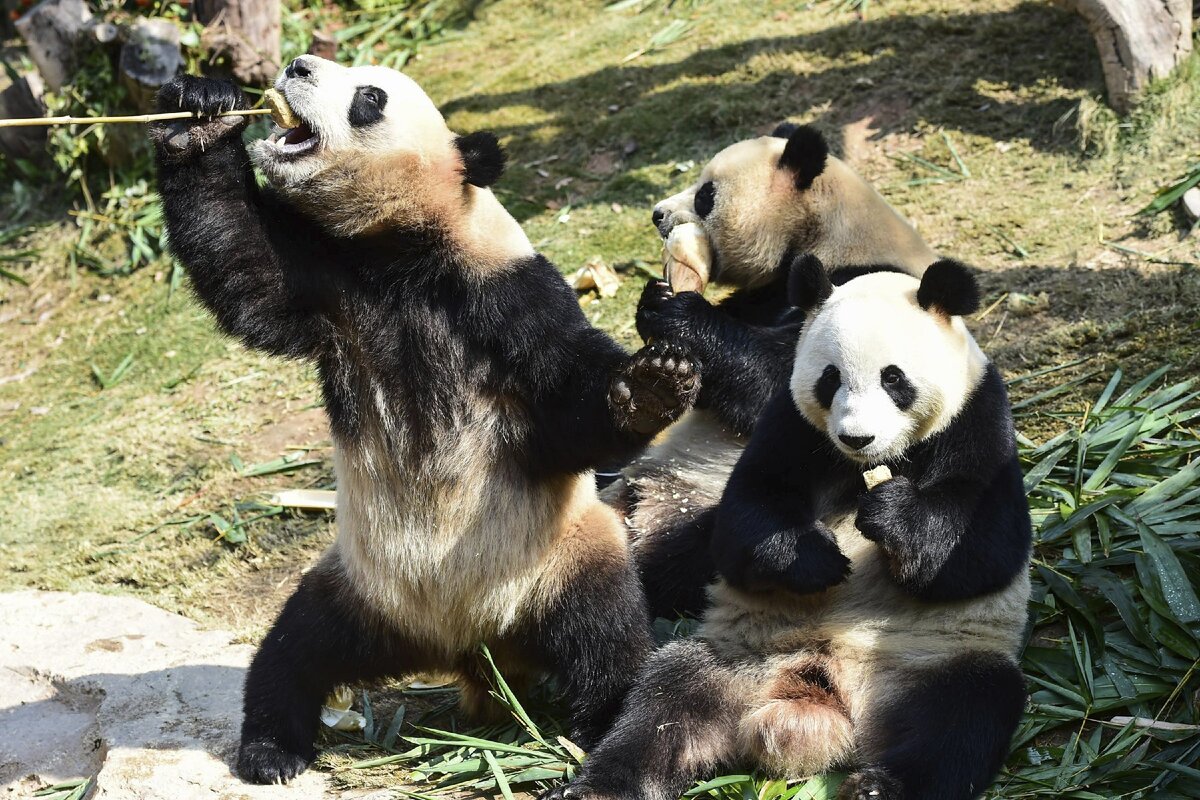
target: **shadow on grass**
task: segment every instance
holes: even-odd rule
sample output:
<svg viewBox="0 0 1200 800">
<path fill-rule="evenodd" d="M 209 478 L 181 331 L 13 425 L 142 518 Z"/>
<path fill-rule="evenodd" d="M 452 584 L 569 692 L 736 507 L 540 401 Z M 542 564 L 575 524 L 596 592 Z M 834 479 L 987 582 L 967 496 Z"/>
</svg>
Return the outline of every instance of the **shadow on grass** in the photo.
<svg viewBox="0 0 1200 800">
<path fill-rule="evenodd" d="M 534 123 L 493 126 L 498 135 L 516 137 L 515 147 L 536 128 L 554 129 L 553 136 L 539 139 L 538 152 L 583 156 L 599 147 L 621 147 L 632 140 L 638 147 L 626 166 L 635 167 L 681 158 L 706 159 L 723 146 L 745 136 L 767 131 L 779 121 L 815 111 L 815 124 L 834 132 L 854 108 L 873 103 L 903 109 L 889 121 L 892 127 L 907 129 L 919 123 L 951 127 L 997 140 L 1026 137 L 1037 150 L 1062 151 L 1076 148 L 1073 135 L 1062 131 L 1059 121 L 1071 116 L 1078 99 L 1050 96 L 1052 86 L 1071 94 L 1102 91 L 1100 68 L 1088 33 L 1079 19 L 1044 2 L 1026 2 L 1005 13 L 882 16 L 865 22 L 853 21 L 814 33 L 754 39 L 694 53 L 676 63 L 611 65 L 577 78 L 516 91 L 463 96 L 445 104 L 443 112 L 485 113 L 511 106 L 528 106 L 545 112 Z M 834 65 L 806 73 L 780 64 L 780 58 L 795 57 Z M 629 195 L 645 188 L 625 177 L 609 187 Z"/>
</svg>

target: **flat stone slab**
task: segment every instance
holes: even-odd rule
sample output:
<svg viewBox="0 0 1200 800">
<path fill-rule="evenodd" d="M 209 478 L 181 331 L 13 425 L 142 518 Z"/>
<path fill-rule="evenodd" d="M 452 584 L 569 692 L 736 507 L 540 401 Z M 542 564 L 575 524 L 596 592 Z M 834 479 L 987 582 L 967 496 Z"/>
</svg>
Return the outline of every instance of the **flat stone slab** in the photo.
<svg viewBox="0 0 1200 800">
<path fill-rule="evenodd" d="M 232 633 L 200 629 L 194 622 L 132 598 L 85 593 L 26 592 L 0 593 L 0 800 L 28 797 L 34 790 L 66 780 L 93 777 L 96 785 L 89 797 L 107 800 L 306 800 L 331 796 L 326 775 L 309 771 L 287 786 L 256 787 L 243 783 L 230 771 L 239 738 L 243 676 L 254 651 L 251 646 L 232 643 Z"/>
</svg>

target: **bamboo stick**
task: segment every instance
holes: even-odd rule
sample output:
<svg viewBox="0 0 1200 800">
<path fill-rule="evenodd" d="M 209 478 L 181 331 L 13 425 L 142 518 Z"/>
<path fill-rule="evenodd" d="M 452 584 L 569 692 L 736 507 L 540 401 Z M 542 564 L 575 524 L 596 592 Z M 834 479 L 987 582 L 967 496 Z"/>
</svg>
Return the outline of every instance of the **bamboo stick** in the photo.
<svg viewBox="0 0 1200 800">
<path fill-rule="evenodd" d="M 191 112 L 183 111 L 152 114 L 125 116 L 75 117 L 67 116 L 32 118 L 0 119 L 0 128 L 48 126 L 79 124 L 134 123 L 145 123 L 174 120 L 199 119 L 200 115 Z M 247 116 L 268 115 L 272 113 L 271 108 L 258 108 L 254 109 L 240 109 L 221 113 L 216 116 Z"/>
</svg>

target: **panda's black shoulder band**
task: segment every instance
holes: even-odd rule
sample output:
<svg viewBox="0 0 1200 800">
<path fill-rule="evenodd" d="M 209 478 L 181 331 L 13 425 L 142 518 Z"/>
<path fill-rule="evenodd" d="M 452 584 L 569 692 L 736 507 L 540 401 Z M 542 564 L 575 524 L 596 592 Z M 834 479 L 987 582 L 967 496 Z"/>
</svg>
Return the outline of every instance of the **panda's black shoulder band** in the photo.
<svg viewBox="0 0 1200 800">
<path fill-rule="evenodd" d="M 824 137 L 816 128 L 808 125 L 794 127 L 787 138 L 787 143 L 779 160 L 779 166 L 794 173 L 794 182 L 797 189 L 803 191 L 809 189 L 816 178 L 824 172 L 828 155 L 828 146 Z"/>
<path fill-rule="evenodd" d="M 771 134 L 771 137 L 787 139 L 801 126 L 795 123 L 785 121 L 778 124 Z"/>
<path fill-rule="evenodd" d="M 977 282 L 968 268 L 961 263 L 950 259 L 941 259 L 929 266 L 922 277 L 917 294 L 918 303 L 923 309 L 940 312 L 950 316 L 960 316 L 974 313 L 980 307 L 980 294 Z"/>
<path fill-rule="evenodd" d="M 808 254 L 796 258 L 792 263 L 788 278 L 788 296 L 789 304 L 803 310 L 806 314 L 824 302 L 831 294 L 833 288 L 826 270 L 820 259 L 816 255 Z"/>
<path fill-rule="evenodd" d="M 483 188 L 493 185 L 503 174 L 506 164 L 506 154 L 496 136 L 488 130 L 456 137 L 455 143 L 462 157 L 464 182 Z"/>
</svg>

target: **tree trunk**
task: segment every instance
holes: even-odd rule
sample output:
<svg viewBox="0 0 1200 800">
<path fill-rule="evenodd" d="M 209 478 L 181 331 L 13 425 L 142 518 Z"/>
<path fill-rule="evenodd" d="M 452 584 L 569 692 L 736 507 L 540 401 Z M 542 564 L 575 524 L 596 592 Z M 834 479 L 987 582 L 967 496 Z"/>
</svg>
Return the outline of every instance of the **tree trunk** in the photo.
<svg viewBox="0 0 1200 800">
<path fill-rule="evenodd" d="M 1096 41 L 1103 67 L 1110 105 L 1121 114 L 1131 109 L 1140 93 L 1152 79 L 1166 77 L 1192 50 L 1192 0 L 1055 0 L 1056 4 L 1082 15 Z"/>
<path fill-rule="evenodd" d="M 281 16 L 279 0 L 194 0 L 193 7 L 196 19 L 206 26 L 201 42 L 218 60 L 223 68 L 239 81 L 250 85 L 265 86 L 273 81 L 280 68 L 280 50 Z"/>
</svg>

